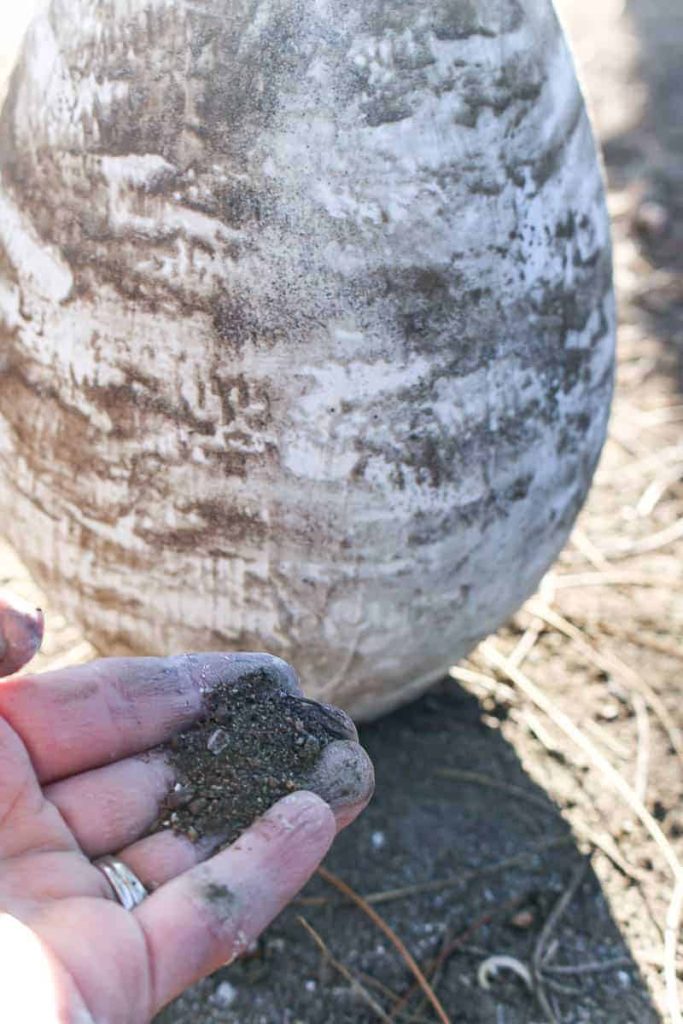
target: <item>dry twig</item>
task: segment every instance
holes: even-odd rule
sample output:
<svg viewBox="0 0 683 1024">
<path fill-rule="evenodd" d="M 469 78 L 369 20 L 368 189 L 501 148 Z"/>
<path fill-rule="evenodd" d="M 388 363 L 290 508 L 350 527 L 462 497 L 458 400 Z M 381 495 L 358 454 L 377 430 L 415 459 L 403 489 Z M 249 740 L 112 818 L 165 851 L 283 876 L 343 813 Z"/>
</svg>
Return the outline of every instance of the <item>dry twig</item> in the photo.
<svg viewBox="0 0 683 1024">
<path fill-rule="evenodd" d="M 653 552 L 670 545 L 683 538 L 683 517 L 666 527 L 654 533 L 614 548 L 607 553 L 610 559 L 620 559 Z"/>
<path fill-rule="evenodd" d="M 547 813 L 558 814 L 558 810 L 549 800 L 528 792 L 521 787 L 491 777 L 477 772 L 448 768 L 436 769 L 435 774 L 442 777 L 489 788 L 500 791 L 539 808 Z"/>
<path fill-rule="evenodd" d="M 451 1024 L 441 1003 L 417 963 L 400 938 L 372 906 L 345 882 L 327 869 L 321 866 L 318 870 L 319 875 L 327 882 L 356 904 L 385 935 L 394 946 L 412 973 L 427 997 L 442 1024 Z"/>
<path fill-rule="evenodd" d="M 618 957 L 613 959 L 602 962 L 592 962 L 576 965 L 555 965 L 545 964 L 543 968 L 544 972 L 561 975 L 579 975 L 597 973 L 602 973 L 622 967 L 628 967 L 633 968 L 633 961 L 627 957 Z"/>
<path fill-rule="evenodd" d="M 534 704 L 547 714 L 572 742 L 584 752 L 639 819 L 654 841 L 672 873 L 674 881 L 674 889 L 667 916 L 665 950 L 665 976 L 668 1006 L 672 1024 L 681 1024 L 681 1015 L 679 997 L 676 979 L 676 947 L 680 925 L 683 897 L 683 869 L 671 844 L 654 818 L 615 768 L 568 716 L 558 708 L 543 691 L 520 670 L 508 665 L 506 659 L 490 641 L 486 641 L 479 648 L 486 659 L 492 666 L 507 675 Z"/>
<path fill-rule="evenodd" d="M 677 466 L 672 470 L 651 481 L 647 486 L 636 503 L 635 508 L 636 514 L 642 519 L 650 516 L 659 502 L 669 489 L 679 483 L 683 474 L 683 466 Z"/>
<path fill-rule="evenodd" d="M 608 586 L 630 586 L 660 588 L 667 585 L 667 580 L 661 576 L 637 572 L 619 571 L 615 570 L 608 572 L 567 573 L 555 574 L 554 581 L 557 589 L 590 587 L 595 586 L 601 587 Z M 674 586 L 678 581 L 672 577 L 669 583 Z"/>
<path fill-rule="evenodd" d="M 548 949 L 549 942 L 554 932 L 585 877 L 590 863 L 589 858 L 584 858 L 573 874 L 568 885 L 558 900 L 546 921 L 537 940 L 532 957 L 532 975 L 534 982 L 534 988 L 539 1004 L 552 1024 L 557 1024 L 557 1019 L 552 1006 L 544 990 L 543 968 Z"/>
<path fill-rule="evenodd" d="M 570 539 L 574 546 L 595 569 L 602 572 L 610 567 L 609 561 L 602 552 L 581 529 L 575 527 Z"/>
<path fill-rule="evenodd" d="M 574 641 L 577 647 L 589 661 L 601 670 L 618 678 L 626 686 L 642 693 L 646 698 L 655 715 L 665 731 L 674 750 L 683 765 L 683 739 L 680 731 L 662 700 L 649 684 L 640 678 L 637 673 L 612 653 L 600 651 L 586 640 L 582 630 L 548 606 L 532 598 L 529 604 L 529 609 L 554 628 Z"/>
<path fill-rule="evenodd" d="M 632 696 L 632 701 L 636 718 L 637 734 L 638 740 L 634 786 L 634 791 L 639 800 L 645 802 L 647 789 L 650 749 L 650 739 L 649 720 L 645 700 L 639 692 Z"/>
<path fill-rule="evenodd" d="M 542 632 L 544 627 L 542 622 L 535 616 L 531 623 L 524 633 L 511 653 L 509 657 L 512 664 L 520 668 L 535 645 Z"/>
<path fill-rule="evenodd" d="M 430 965 L 425 970 L 425 974 L 429 976 L 433 986 L 440 972 L 447 961 L 455 952 L 467 950 L 466 944 L 468 939 L 483 927 L 501 915 L 514 910 L 527 900 L 527 895 L 512 898 L 494 909 L 483 914 L 478 918 L 456 937 L 450 941 L 445 935 L 441 949 Z M 392 1019 L 405 1007 L 415 993 L 420 989 L 416 982 L 393 1006 L 391 1012 Z M 481 955 L 482 951 L 476 949 L 476 955 Z M 483 950 L 483 955 L 489 955 Z"/>
<path fill-rule="evenodd" d="M 384 890 L 364 895 L 363 898 L 366 903 L 374 905 L 390 902 L 421 894 L 465 886 L 479 878 L 515 867 L 523 865 L 533 858 L 550 850 L 566 845 L 573 844 L 574 840 L 569 834 L 561 836 L 552 836 L 518 854 L 470 871 L 461 872 L 458 877 L 427 881 L 389 890 Z M 300 906 L 319 907 L 329 905 L 331 901 L 323 897 L 299 897 L 294 903 Z"/>
<path fill-rule="evenodd" d="M 384 1024 L 393 1024 L 391 1019 L 380 1005 L 370 994 L 364 986 L 353 975 L 346 966 L 335 958 L 320 935 L 305 918 L 299 915 L 298 920 L 316 944 L 325 958 L 337 972 L 341 974 L 349 984 L 351 988 L 369 1007 Z"/>
</svg>

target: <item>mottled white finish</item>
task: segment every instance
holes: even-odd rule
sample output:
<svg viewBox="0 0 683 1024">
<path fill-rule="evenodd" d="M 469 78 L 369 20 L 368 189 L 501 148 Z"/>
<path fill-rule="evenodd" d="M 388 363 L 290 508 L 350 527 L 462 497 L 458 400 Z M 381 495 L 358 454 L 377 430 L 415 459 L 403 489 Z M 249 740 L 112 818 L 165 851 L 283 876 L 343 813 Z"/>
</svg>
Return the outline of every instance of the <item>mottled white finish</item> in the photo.
<svg viewBox="0 0 683 1024">
<path fill-rule="evenodd" d="M 613 324 L 608 231 L 598 164 L 572 64 L 551 8 L 538 0 L 423 0 L 319 0 L 314 5 L 293 0 L 58 0 L 32 30 L 1 121 L 0 150 L 0 505 L 13 544 L 104 650 L 166 651 L 209 647 L 263 648 L 293 661 L 311 694 L 333 700 L 367 718 L 418 692 L 509 615 L 530 592 L 559 550 L 585 494 L 603 440 L 611 386 Z"/>
</svg>

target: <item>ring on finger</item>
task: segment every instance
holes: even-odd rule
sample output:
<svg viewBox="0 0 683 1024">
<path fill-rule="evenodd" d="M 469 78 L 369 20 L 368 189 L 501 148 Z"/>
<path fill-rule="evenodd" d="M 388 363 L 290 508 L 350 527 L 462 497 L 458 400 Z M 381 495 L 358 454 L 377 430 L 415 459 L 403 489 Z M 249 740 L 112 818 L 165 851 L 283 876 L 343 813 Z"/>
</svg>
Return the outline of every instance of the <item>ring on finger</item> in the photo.
<svg viewBox="0 0 683 1024">
<path fill-rule="evenodd" d="M 148 895 L 148 891 L 134 872 L 122 861 L 111 856 L 104 856 L 93 861 L 93 865 L 99 869 L 106 877 L 117 900 L 123 908 L 130 911 L 136 908 Z"/>
</svg>

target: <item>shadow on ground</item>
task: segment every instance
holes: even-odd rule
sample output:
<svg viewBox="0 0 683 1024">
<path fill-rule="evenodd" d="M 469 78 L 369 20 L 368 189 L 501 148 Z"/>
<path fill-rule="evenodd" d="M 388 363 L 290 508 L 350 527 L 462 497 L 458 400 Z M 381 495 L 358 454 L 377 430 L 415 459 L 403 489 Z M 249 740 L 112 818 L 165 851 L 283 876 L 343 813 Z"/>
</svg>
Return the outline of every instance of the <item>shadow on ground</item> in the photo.
<svg viewBox="0 0 683 1024">
<path fill-rule="evenodd" d="M 362 738 L 377 766 L 377 793 L 367 813 L 340 838 L 326 866 L 362 894 L 408 889 L 375 905 L 424 968 L 448 944 L 453 944 L 434 985 L 453 1024 L 529 1024 L 547 1019 L 521 979 L 504 970 L 485 991 L 477 982 L 478 967 L 489 954 L 504 954 L 530 965 L 544 926 L 583 860 L 557 808 L 525 773 L 516 754 L 492 722 L 484 723 L 479 702 L 450 680 L 425 698 L 365 729 Z M 301 915 L 317 930 L 332 954 L 361 984 L 387 1015 L 392 1014 L 393 993 L 401 995 L 411 988 L 411 975 L 391 944 L 357 907 L 340 903 L 336 891 L 316 878 L 296 904 L 275 923 L 250 959 L 219 971 L 161 1017 L 162 1021 L 186 1024 L 366 1024 L 388 1018 L 369 1006 L 320 952 L 298 919 Z M 653 1024 L 659 1019 L 611 915 L 597 879 L 587 863 L 585 877 L 547 941 L 551 954 L 545 989 L 561 1024 Z M 437 1019 L 417 993 L 392 1022 L 431 1021 Z M 600 962 L 601 972 L 574 975 L 554 972 L 554 967 Z M 619 963 L 606 970 L 607 962 L 619 958 Z"/>
</svg>

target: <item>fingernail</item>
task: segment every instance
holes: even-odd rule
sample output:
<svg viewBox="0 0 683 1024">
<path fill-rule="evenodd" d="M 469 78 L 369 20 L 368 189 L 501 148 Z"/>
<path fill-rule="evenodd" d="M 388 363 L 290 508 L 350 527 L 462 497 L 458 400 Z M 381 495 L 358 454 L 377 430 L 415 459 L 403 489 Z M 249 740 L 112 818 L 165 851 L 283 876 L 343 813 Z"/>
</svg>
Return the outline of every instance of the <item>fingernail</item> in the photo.
<svg viewBox="0 0 683 1024">
<path fill-rule="evenodd" d="M 5 674 L 19 669 L 37 653 L 41 645 L 44 631 L 44 618 L 42 610 L 33 608 L 25 602 L 14 597 L 9 601 L 0 599 L 0 661 Z"/>
<path fill-rule="evenodd" d="M 354 722 L 346 712 L 336 706 L 301 697 L 297 699 L 302 704 L 311 706 L 329 734 L 340 740 L 358 741 L 358 733 Z"/>
<path fill-rule="evenodd" d="M 330 813 L 330 807 L 322 798 L 315 793 L 307 790 L 302 790 L 293 793 L 281 799 L 264 815 L 264 819 L 275 822 L 281 831 L 308 830 L 314 830 L 327 825 Z"/>
</svg>

